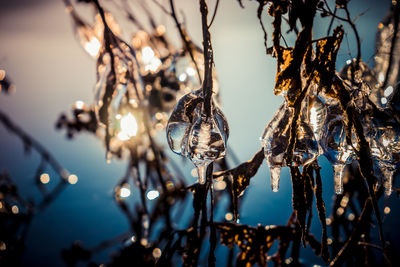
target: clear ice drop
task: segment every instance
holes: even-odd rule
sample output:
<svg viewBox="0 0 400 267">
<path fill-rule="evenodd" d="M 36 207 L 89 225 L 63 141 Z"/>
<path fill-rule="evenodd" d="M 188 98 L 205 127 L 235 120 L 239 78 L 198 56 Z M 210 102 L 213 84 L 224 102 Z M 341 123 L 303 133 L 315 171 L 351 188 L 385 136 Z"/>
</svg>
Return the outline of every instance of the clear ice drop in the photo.
<svg viewBox="0 0 400 267">
<path fill-rule="evenodd" d="M 226 119 L 221 110 L 212 103 L 211 112 L 209 118 L 203 113 L 202 90 L 200 89 L 183 96 L 179 101 L 171 115 L 167 127 L 167 141 L 172 151 L 188 158 L 194 163 L 198 170 L 199 178 L 199 182 L 203 185 L 206 181 L 206 171 L 209 164 L 225 155 L 226 144 L 229 134 L 229 128 Z"/>
</svg>

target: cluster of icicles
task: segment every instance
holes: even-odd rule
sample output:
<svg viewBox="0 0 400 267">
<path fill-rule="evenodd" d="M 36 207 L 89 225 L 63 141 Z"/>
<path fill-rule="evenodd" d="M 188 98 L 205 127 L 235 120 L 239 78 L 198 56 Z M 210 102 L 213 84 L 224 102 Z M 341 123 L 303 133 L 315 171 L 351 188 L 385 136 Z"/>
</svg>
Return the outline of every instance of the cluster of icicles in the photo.
<svg viewBox="0 0 400 267">
<path fill-rule="evenodd" d="M 357 139 L 354 134 L 350 138 L 346 138 L 346 127 L 344 111 L 337 100 L 318 92 L 318 85 L 312 84 L 308 94 L 302 104 L 301 114 L 297 124 L 295 145 L 291 162 L 286 162 L 286 154 L 289 143 L 290 129 L 294 111 L 285 100 L 263 132 L 261 139 L 271 174 L 271 187 L 274 192 L 278 191 L 281 168 L 285 166 L 303 166 L 311 162 L 319 156 L 324 155 L 333 166 L 334 176 L 334 189 L 337 194 L 343 193 L 343 183 L 346 165 L 356 159 Z M 353 98 L 351 104 L 363 112 L 362 117 L 364 135 L 369 143 L 374 163 L 374 171 L 376 176 L 381 178 L 386 195 L 390 195 L 392 191 L 392 180 L 396 167 L 399 163 L 400 145 L 400 129 L 399 122 L 394 119 L 381 119 L 372 115 L 372 104 L 382 112 L 393 111 L 395 105 L 393 97 L 395 91 L 399 89 L 400 42 L 398 41 L 394 51 L 392 68 L 387 78 L 387 83 L 384 89 L 383 85 L 388 67 L 391 40 L 393 36 L 393 26 L 389 17 L 378 26 L 376 41 L 377 53 L 374 59 L 374 67 L 372 71 L 366 63 L 360 62 L 358 70 L 353 74 L 355 60 L 349 60 L 339 75 Z"/>
<path fill-rule="evenodd" d="M 192 48 L 192 57 L 186 49 L 176 49 L 168 40 L 165 34 L 165 25 L 158 25 L 150 32 L 140 28 L 133 36 L 130 43 L 121 40 L 121 29 L 111 13 L 105 12 L 105 17 L 109 30 L 104 32 L 104 24 L 100 14 L 96 14 L 94 24 L 90 25 L 82 20 L 71 5 L 66 9 L 72 17 L 79 42 L 88 54 L 97 60 L 97 79 L 95 89 L 95 98 L 94 109 L 100 125 L 105 127 L 109 137 L 106 143 L 109 151 L 115 151 L 127 141 L 134 140 L 138 148 L 144 151 L 148 150 L 149 142 L 146 137 L 144 122 L 148 120 L 150 128 L 159 131 L 165 129 L 170 113 L 179 99 L 186 94 L 197 94 L 193 91 L 200 87 L 204 66 L 202 60 L 202 51 L 196 47 Z M 215 71 L 213 72 L 214 94 L 214 102 L 218 103 L 218 84 Z M 196 108 L 195 114 L 200 113 Z M 109 158 L 112 153 L 108 153 Z"/>
</svg>

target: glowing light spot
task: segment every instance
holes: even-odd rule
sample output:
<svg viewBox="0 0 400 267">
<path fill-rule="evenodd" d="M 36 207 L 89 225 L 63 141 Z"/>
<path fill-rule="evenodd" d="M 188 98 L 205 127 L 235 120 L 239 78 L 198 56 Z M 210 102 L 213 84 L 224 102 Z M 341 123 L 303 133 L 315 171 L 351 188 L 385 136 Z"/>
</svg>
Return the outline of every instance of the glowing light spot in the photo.
<svg viewBox="0 0 400 267">
<path fill-rule="evenodd" d="M 166 27 L 163 25 L 158 25 L 156 28 L 156 34 L 159 36 L 163 35 L 165 33 Z"/>
<path fill-rule="evenodd" d="M 41 174 L 40 178 L 40 182 L 43 184 L 45 184 L 49 183 L 50 179 L 50 176 L 46 173 L 42 173 L 44 174 Z"/>
<path fill-rule="evenodd" d="M 191 170 L 191 173 L 192 177 L 198 177 L 198 172 L 196 168 L 195 168 Z"/>
<path fill-rule="evenodd" d="M 131 137 L 136 136 L 138 129 L 138 125 L 136 120 L 134 116 L 130 113 L 128 113 L 128 114 L 122 117 L 120 121 L 120 127 L 121 129 L 117 136 L 121 141 L 125 141 L 130 139 Z"/>
<path fill-rule="evenodd" d="M 135 99 L 131 98 L 133 99 L 129 99 L 129 104 L 131 105 L 135 108 L 139 107 L 138 106 L 138 103 Z"/>
<path fill-rule="evenodd" d="M 118 196 L 121 198 L 126 198 L 130 196 L 131 192 L 129 184 L 123 184 L 117 191 Z"/>
<path fill-rule="evenodd" d="M 378 29 L 382 29 L 384 27 L 383 23 L 379 23 L 378 28 Z"/>
<path fill-rule="evenodd" d="M 329 225 L 333 222 L 332 221 L 330 218 L 326 218 L 326 224 Z"/>
<path fill-rule="evenodd" d="M 157 112 L 155 115 L 155 117 L 157 120 L 161 120 L 163 118 L 163 114 L 161 112 Z"/>
<path fill-rule="evenodd" d="M 0 69 L 0 81 L 1 81 L 5 78 L 6 74 L 5 70 Z"/>
<path fill-rule="evenodd" d="M 92 37 L 86 44 L 85 42 L 84 48 L 89 54 L 90 56 L 95 57 L 97 56 L 101 46 L 100 42 L 96 37 Z"/>
<path fill-rule="evenodd" d="M 0 200 L 0 209 L 4 208 L 3 207 L 3 204 Z"/>
<path fill-rule="evenodd" d="M 186 73 L 190 76 L 195 76 L 196 73 L 195 69 L 191 67 L 187 67 L 186 69 Z"/>
<path fill-rule="evenodd" d="M 11 209 L 12 213 L 14 214 L 18 214 L 19 212 L 19 210 L 18 206 L 14 205 L 13 205 Z"/>
<path fill-rule="evenodd" d="M 234 220 L 233 219 L 233 214 L 229 212 L 230 213 L 226 213 L 225 216 L 225 220 L 230 221 Z"/>
<path fill-rule="evenodd" d="M 383 97 L 381 98 L 381 102 L 383 105 L 387 104 L 387 98 Z"/>
<path fill-rule="evenodd" d="M 159 197 L 160 193 L 159 195 L 159 191 L 155 190 L 151 190 L 147 192 L 147 195 L 146 195 L 149 200 L 153 200 Z"/>
<path fill-rule="evenodd" d="M 157 248 L 155 248 L 152 253 L 153 257 L 157 259 L 161 257 L 162 253 L 161 249 Z"/>
<path fill-rule="evenodd" d="M 167 189 L 171 191 L 175 189 L 175 186 L 173 182 L 171 181 L 167 181 L 166 184 Z"/>
<path fill-rule="evenodd" d="M 85 104 L 83 101 L 79 100 L 77 101 L 76 101 L 74 105 L 75 109 L 80 110 L 82 110 Z"/>
<path fill-rule="evenodd" d="M 340 203 L 341 207 L 343 207 L 343 208 L 347 206 L 349 199 L 347 196 L 343 196 L 343 197 Z"/>
<path fill-rule="evenodd" d="M 341 207 L 339 207 L 336 212 L 338 216 L 339 216 L 343 215 L 344 211 L 345 210 Z"/>
<path fill-rule="evenodd" d="M 185 73 L 181 73 L 183 74 L 180 74 L 178 78 L 180 80 L 178 81 L 184 82 L 187 78 L 187 74 Z"/>
<path fill-rule="evenodd" d="M 327 244 L 330 245 L 334 242 L 333 241 L 331 238 L 327 238 Z"/>
<path fill-rule="evenodd" d="M 348 216 L 348 220 L 351 221 L 353 221 L 355 219 L 355 215 L 352 213 L 351 212 Z"/>
<path fill-rule="evenodd" d="M 6 243 L 2 241 L 0 241 L 0 251 L 2 251 L 6 250 Z"/>
<path fill-rule="evenodd" d="M 72 174 L 68 176 L 68 182 L 71 184 L 76 184 L 78 181 L 78 177 L 76 175 Z"/>
<path fill-rule="evenodd" d="M 387 97 L 388 97 L 393 93 L 394 89 L 392 86 L 388 86 L 385 90 L 384 92 L 384 96 Z"/>
<path fill-rule="evenodd" d="M 136 237 L 133 235 L 130 239 L 130 240 L 132 243 L 136 242 Z"/>
<path fill-rule="evenodd" d="M 151 63 L 152 59 L 154 58 L 155 54 L 152 48 L 148 46 L 147 46 L 143 48 L 142 48 L 141 52 L 142 60 L 144 63 L 144 64 L 148 64 Z"/>
<path fill-rule="evenodd" d="M 351 60 L 350 59 L 346 61 L 347 66 L 348 65 L 351 64 Z"/>
<path fill-rule="evenodd" d="M 226 182 L 222 180 L 220 181 L 216 181 L 214 184 L 214 189 L 218 191 L 224 190 L 226 187 Z"/>
<path fill-rule="evenodd" d="M 148 244 L 148 240 L 146 238 L 142 238 L 140 241 L 141 245 L 146 247 Z"/>
<path fill-rule="evenodd" d="M 160 67 L 162 63 L 160 59 L 156 57 L 153 57 L 149 63 L 145 65 L 145 71 L 150 71 L 155 72 Z"/>
<path fill-rule="evenodd" d="M 122 115 L 120 114 L 116 114 L 115 118 L 118 120 L 120 120 L 122 117 Z"/>
<path fill-rule="evenodd" d="M 384 213 L 387 214 L 389 214 L 391 211 L 390 207 L 386 206 L 384 209 Z"/>
<path fill-rule="evenodd" d="M 382 71 L 381 73 L 379 73 L 378 77 L 378 81 L 379 83 L 383 83 L 385 78 L 385 76 Z"/>
</svg>

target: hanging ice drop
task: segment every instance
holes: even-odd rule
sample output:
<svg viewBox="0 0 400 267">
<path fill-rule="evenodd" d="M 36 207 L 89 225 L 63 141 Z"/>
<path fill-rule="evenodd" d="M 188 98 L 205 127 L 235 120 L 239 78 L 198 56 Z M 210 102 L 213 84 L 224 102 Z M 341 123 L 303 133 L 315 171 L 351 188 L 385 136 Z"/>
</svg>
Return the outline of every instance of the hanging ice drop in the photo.
<svg viewBox="0 0 400 267">
<path fill-rule="evenodd" d="M 206 181 L 206 171 L 209 164 L 219 158 L 225 155 L 225 141 L 216 123 L 214 118 L 212 116 L 208 117 L 202 115 L 196 121 L 191 128 L 188 139 L 188 154 L 192 162 L 194 163 L 198 170 L 199 178 L 199 182 L 203 185 Z"/>
<path fill-rule="evenodd" d="M 202 111 L 203 105 L 202 94 L 202 90 L 199 89 L 184 96 L 180 99 L 169 119 L 167 127 L 167 137 L 168 143 L 172 151 L 188 158 L 194 163 L 198 170 L 199 178 L 199 182 L 203 185 L 206 181 L 206 171 L 209 164 L 225 155 L 226 144 L 229 134 L 229 128 L 225 117 L 219 108 L 212 102 L 211 113 L 208 118 Z"/>
<path fill-rule="evenodd" d="M 274 192 L 278 191 L 279 186 L 280 172 L 281 167 L 286 166 L 302 166 L 307 164 L 313 160 L 318 156 L 318 145 L 313 132 L 309 125 L 303 121 L 299 121 L 296 130 L 296 143 L 294 148 L 291 162 L 286 162 L 286 154 L 289 143 L 290 133 L 290 127 L 293 115 L 293 109 L 288 106 L 286 100 L 280 107 L 270 122 L 266 127 L 262 135 L 261 140 L 268 166 L 270 167 L 271 175 L 271 187 Z"/>
<path fill-rule="evenodd" d="M 321 144 L 324 150 L 324 156 L 329 160 L 333 167 L 334 175 L 334 189 L 336 194 L 343 194 L 343 178 L 346 164 L 351 162 L 354 152 L 351 146 L 347 144 L 345 130 L 345 123 L 339 115 L 336 119 L 334 117 L 324 128 L 323 137 L 321 140 Z"/>
</svg>

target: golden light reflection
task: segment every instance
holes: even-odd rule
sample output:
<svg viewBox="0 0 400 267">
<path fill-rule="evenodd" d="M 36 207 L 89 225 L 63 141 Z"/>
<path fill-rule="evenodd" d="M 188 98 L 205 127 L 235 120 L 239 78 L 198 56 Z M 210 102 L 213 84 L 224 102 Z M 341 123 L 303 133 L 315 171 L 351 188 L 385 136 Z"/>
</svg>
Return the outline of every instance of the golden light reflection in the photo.
<svg viewBox="0 0 400 267">
<path fill-rule="evenodd" d="M 11 209 L 12 213 L 14 214 L 18 214 L 19 212 L 19 210 L 18 206 L 14 205 L 13 205 Z"/>
<path fill-rule="evenodd" d="M 166 29 L 164 25 L 158 25 L 156 29 L 156 33 L 158 36 L 162 36 L 165 32 Z"/>
<path fill-rule="evenodd" d="M 387 214 L 389 214 L 391 210 L 390 207 L 386 206 L 384 209 L 384 213 Z"/>
<path fill-rule="evenodd" d="M 352 213 L 351 212 L 348 216 L 348 220 L 351 221 L 353 221 L 355 219 L 355 215 Z"/>
<path fill-rule="evenodd" d="M 216 181 L 214 184 L 214 189 L 218 191 L 224 190 L 226 187 L 226 182 L 222 180 L 218 180 L 220 181 Z"/>
<path fill-rule="evenodd" d="M 135 118 L 132 113 L 129 112 L 127 115 L 122 116 L 121 120 L 120 121 L 120 131 L 117 136 L 121 141 L 125 141 L 130 139 L 131 137 L 136 136 L 138 129 L 138 124 Z"/>
<path fill-rule="evenodd" d="M 330 218 L 326 218 L 326 224 L 329 225 L 333 222 L 332 221 Z"/>
<path fill-rule="evenodd" d="M 226 213 L 225 215 L 225 219 L 228 221 L 232 221 L 233 219 L 233 214 L 229 212 L 230 213 Z"/>
<path fill-rule="evenodd" d="M 159 191 L 155 190 L 151 190 L 147 192 L 147 195 L 146 195 L 149 200 L 153 200 L 159 197 L 160 193 L 159 195 Z"/>
<path fill-rule="evenodd" d="M 343 215 L 344 211 L 345 210 L 341 207 L 339 208 L 338 208 L 336 212 L 338 216 L 339 216 Z"/>
<path fill-rule="evenodd" d="M 2 241 L 0 241 L 0 251 L 2 251 L 6 250 L 6 243 Z"/>
<path fill-rule="evenodd" d="M 162 253 L 161 249 L 157 248 L 156 247 L 153 251 L 152 256 L 153 254 L 153 257 L 157 259 L 161 257 Z"/>
<path fill-rule="evenodd" d="M 327 239 L 327 244 L 330 245 L 333 243 L 333 240 L 330 238 Z"/>
<path fill-rule="evenodd" d="M 175 189 L 175 186 L 173 182 L 171 181 L 167 181 L 166 184 L 167 189 L 170 191 L 171 191 Z"/>
<path fill-rule="evenodd" d="M 76 184 L 78 181 L 78 177 L 76 175 L 72 174 L 68 176 L 68 182 L 71 184 Z"/>
<path fill-rule="evenodd" d="M 0 69 L 0 81 L 1 81 L 5 78 L 6 74 L 5 70 Z"/>
<path fill-rule="evenodd" d="M 40 182 L 43 184 L 45 184 L 49 183 L 50 179 L 50 176 L 46 173 L 42 173 L 44 174 L 41 174 L 40 178 Z"/>
</svg>

